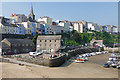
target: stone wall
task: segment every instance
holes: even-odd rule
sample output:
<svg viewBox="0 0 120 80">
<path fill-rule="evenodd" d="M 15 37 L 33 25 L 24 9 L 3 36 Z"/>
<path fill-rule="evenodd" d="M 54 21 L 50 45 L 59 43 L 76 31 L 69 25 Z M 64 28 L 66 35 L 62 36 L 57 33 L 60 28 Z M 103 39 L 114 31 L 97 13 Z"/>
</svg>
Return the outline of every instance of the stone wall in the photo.
<svg viewBox="0 0 120 80">
<path fill-rule="evenodd" d="M 38 57 L 34 58 L 30 58 L 24 57 L 22 58 L 17 57 L 13 58 L 18 60 L 27 62 L 40 65 L 52 67 L 57 67 L 61 65 L 66 61 L 72 57 L 78 55 L 76 54 L 81 54 L 93 52 L 99 51 L 99 48 L 83 48 L 85 49 L 80 49 L 72 50 L 67 53 L 63 53 L 60 57 L 52 58 L 47 59 L 49 58 L 45 59 L 47 58 L 40 58 Z M 100 48 L 101 51 L 105 49 L 101 48 Z"/>
</svg>

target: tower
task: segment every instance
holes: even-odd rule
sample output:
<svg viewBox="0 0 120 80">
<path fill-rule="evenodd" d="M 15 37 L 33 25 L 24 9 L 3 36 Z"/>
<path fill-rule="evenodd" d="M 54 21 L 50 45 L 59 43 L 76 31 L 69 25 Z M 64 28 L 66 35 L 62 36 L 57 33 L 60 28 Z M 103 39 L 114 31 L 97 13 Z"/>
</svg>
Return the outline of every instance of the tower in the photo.
<svg viewBox="0 0 120 80">
<path fill-rule="evenodd" d="M 35 20 L 35 16 L 33 12 L 32 2 L 31 4 L 31 10 L 29 16 L 28 15 L 29 20 Z"/>
</svg>

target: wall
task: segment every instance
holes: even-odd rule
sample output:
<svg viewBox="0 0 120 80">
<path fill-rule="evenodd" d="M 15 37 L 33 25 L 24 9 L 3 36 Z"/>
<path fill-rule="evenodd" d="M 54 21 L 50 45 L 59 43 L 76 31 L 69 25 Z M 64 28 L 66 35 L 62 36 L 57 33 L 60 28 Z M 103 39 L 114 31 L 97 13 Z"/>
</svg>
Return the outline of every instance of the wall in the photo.
<svg viewBox="0 0 120 80">
<path fill-rule="evenodd" d="M 25 57 L 21 58 L 16 58 L 17 60 L 21 60 L 27 62 L 36 64 L 46 66 L 53 67 L 57 67 L 63 64 L 64 62 L 72 57 L 78 55 L 76 54 L 81 54 L 93 52 L 99 51 L 99 48 L 86 48 L 84 49 L 80 49 L 72 50 L 67 53 L 62 54 L 60 57 L 50 59 L 46 58 L 38 58 L 40 57 L 36 58 L 29 58 Z M 105 50 L 102 48 L 100 48 L 100 50 Z"/>
</svg>

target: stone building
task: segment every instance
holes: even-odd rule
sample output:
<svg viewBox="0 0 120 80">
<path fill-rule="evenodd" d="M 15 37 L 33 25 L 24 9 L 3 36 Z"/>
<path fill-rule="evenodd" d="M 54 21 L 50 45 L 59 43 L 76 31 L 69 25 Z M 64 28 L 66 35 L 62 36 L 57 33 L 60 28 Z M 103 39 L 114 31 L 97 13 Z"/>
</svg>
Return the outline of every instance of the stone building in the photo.
<svg viewBox="0 0 120 80">
<path fill-rule="evenodd" d="M 2 47 L 0 48 L 2 48 L 2 52 L 7 53 L 10 51 L 10 46 L 7 44 L 3 42 L 0 42 L 0 43 Z"/>
<path fill-rule="evenodd" d="M 39 52 L 41 50 L 46 50 L 48 52 L 55 52 L 59 50 L 61 46 L 61 35 L 41 35 L 39 36 L 38 36 L 37 40 L 37 44 L 36 51 Z"/>
<path fill-rule="evenodd" d="M 10 48 L 9 52 L 14 53 L 26 53 L 32 51 L 34 51 L 34 42 L 33 44 L 32 40 L 28 39 L 17 39 L 9 38 L 5 38 L 5 39 L 1 41 L 3 43 L 9 46 Z"/>
<path fill-rule="evenodd" d="M 90 45 L 95 46 L 96 45 L 101 46 L 105 45 L 103 43 L 103 40 L 97 40 L 93 39 L 90 41 Z"/>
</svg>

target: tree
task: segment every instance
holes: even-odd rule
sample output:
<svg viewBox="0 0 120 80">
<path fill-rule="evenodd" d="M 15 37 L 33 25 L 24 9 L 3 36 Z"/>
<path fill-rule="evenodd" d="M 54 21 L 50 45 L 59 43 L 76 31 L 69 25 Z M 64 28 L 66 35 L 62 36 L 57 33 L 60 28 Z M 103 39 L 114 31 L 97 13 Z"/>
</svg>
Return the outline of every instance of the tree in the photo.
<svg viewBox="0 0 120 80">
<path fill-rule="evenodd" d="M 38 34 L 37 34 L 33 37 L 32 41 L 36 44 L 36 39 L 37 41 Z"/>
</svg>

